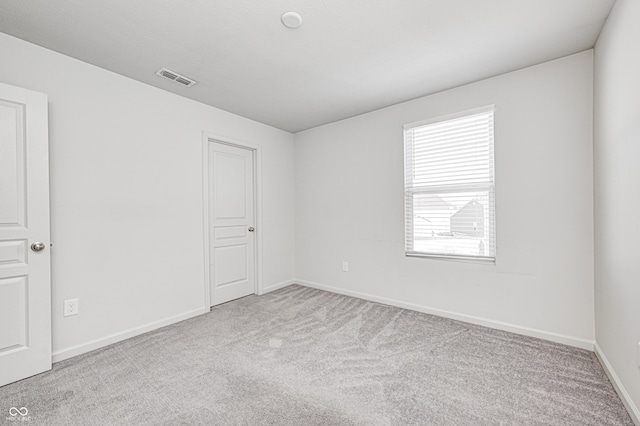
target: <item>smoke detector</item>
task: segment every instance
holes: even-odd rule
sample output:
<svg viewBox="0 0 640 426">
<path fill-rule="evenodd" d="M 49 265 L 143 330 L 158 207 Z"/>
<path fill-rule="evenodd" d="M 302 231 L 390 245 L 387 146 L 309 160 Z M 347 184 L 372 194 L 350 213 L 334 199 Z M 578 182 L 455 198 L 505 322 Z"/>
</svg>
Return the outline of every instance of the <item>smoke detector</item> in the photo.
<svg viewBox="0 0 640 426">
<path fill-rule="evenodd" d="M 156 72 L 157 75 L 187 87 L 191 87 L 197 83 L 196 81 L 179 74 L 173 71 L 169 70 L 165 68 L 162 68 Z"/>
<path fill-rule="evenodd" d="M 281 17 L 281 21 L 285 27 L 292 29 L 296 29 L 302 25 L 302 18 L 299 13 L 293 12 L 285 12 Z"/>
</svg>

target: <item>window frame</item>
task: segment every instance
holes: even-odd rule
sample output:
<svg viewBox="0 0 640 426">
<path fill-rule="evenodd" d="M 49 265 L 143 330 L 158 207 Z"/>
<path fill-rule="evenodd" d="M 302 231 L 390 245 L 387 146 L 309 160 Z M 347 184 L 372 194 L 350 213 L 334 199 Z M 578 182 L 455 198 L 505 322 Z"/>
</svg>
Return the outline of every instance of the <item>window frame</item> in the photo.
<svg viewBox="0 0 640 426">
<path fill-rule="evenodd" d="M 495 116 L 496 106 L 492 104 L 486 106 L 435 117 L 403 125 L 404 186 L 403 190 L 404 202 L 404 249 L 406 257 L 428 258 L 495 264 L 498 250 L 497 246 L 496 191 L 495 156 Z M 407 131 L 421 127 L 484 113 L 492 113 L 492 130 L 491 149 L 492 153 L 489 164 L 489 174 L 492 182 L 481 183 L 446 185 L 429 185 L 418 187 L 408 185 L 409 172 L 413 173 L 414 163 L 409 164 Z M 490 217 L 492 221 L 491 231 L 492 235 L 488 238 L 493 239 L 493 256 L 481 256 L 440 253 L 432 253 L 413 250 L 415 246 L 413 215 L 408 214 L 410 208 L 413 213 L 413 205 L 409 207 L 409 200 L 416 194 L 437 194 L 469 191 L 470 190 L 479 190 L 486 191 L 489 199 Z M 410 239 L 408 232 L 410 228 L 412 233 Z M 411 247 L 408 246 L 411 241 Z"/>
</svg>

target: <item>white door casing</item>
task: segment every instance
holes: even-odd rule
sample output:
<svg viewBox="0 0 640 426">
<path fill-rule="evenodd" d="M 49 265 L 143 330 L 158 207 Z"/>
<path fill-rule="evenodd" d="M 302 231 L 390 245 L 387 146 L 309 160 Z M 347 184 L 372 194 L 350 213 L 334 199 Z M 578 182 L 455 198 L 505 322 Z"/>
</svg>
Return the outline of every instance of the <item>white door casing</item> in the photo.
<svg viewBox="0 0 640 426">
<path fill-rule="evenodd" d="M 48 124 L 47 97 L 43 94 L 0 83 L 0 386 L 43 372 L 51 368 L 51 302 L 48 146 Z M 31 245 L 41 242 L 39 251 L 32 250 Z"/>
<path fill-rule="evenodd" d="M 256 257 L 255 160 L 254 150 L 215 141 L 208 141 L 208 243 L 209 289 L 211 306 L 227 302 L 256 292 Z"/>
</svg>

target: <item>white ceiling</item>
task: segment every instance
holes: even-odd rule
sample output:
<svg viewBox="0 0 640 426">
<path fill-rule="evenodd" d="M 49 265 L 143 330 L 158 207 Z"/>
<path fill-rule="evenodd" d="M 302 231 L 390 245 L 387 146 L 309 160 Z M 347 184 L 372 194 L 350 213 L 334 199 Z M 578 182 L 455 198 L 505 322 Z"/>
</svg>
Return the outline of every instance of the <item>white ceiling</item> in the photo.
<svg viewBox="0 0 640 426">
<path fill-rule="evenodd" d="M 506 72 L 578 52 L 592 47 L 615 0 L 189 0 L 2 0 L 0 4 L 0 31 L 149 84 L 288 131 L 295 132 Z M 200 82 L 191 89 L 154 75 L 163 66 Z M 295 30 L 285 28 L 280 21 L 281 13 L 294 10 L 303 16 L 303 26 Z"/>
</svg>

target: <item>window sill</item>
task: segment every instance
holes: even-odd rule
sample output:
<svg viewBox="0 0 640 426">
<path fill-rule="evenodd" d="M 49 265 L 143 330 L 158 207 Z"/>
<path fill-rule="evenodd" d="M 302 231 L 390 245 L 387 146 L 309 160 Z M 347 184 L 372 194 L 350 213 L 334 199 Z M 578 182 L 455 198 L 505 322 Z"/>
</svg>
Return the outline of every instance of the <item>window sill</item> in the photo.
<svg viewBox="0 0 640 426">
<path fill-rule="evenodd" d="M 496 261 L 495 257 L 462 256 L 460 255 L 444 255 L 427 253 L 415 252 L 405 252 L 405 256 L 409 257 L 422 258 L 427 258 L 439 260 L 457 261 L 461 262 L 474 263 L 486 264 L 495 265 Z"/>
</svg>

